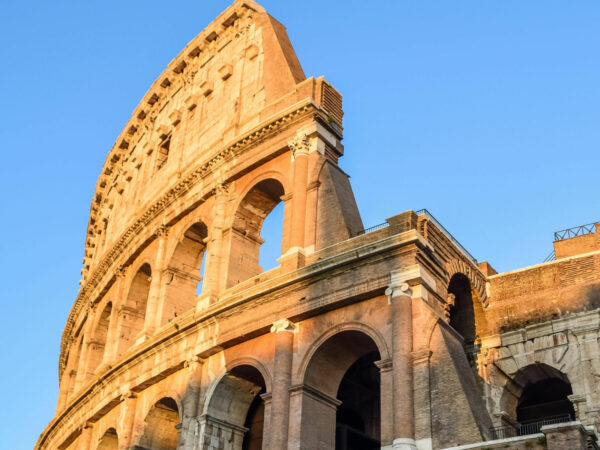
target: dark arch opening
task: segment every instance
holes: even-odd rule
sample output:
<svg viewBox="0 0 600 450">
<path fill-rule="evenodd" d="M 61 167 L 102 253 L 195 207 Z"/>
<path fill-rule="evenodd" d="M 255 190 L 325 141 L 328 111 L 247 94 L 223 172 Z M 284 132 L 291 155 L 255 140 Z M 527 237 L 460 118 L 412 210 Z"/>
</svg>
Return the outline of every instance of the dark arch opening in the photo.
<svg viewBox="0 0 600 450">
<path fill-rule="evenodd" d="M 315 352 L 308 363 L 304 379 L 305 384 L 340 402 L 336 411 L 329 406 L 308 403 L 307 417 L 302 419 L 309 421 L 312 416 L 320 417 L 318 425 L 314 425 L 309 429 L 303 430 L 302 437 L 307 443 L 307 447 L 314 448 L 325 445 L 329 448 L 339 450 L 370 449 L 381 448 L 380 412 L 381 394 L 380 371 L 374 363 L 382 358 L 374 340 L 363 332 L 356 330 L 346 330 L 338 333 L 327 339 Z"/>
<path fill-rule="evenodd" d="M 463 345 L 468 359 L 471 365 L 475 367 L 477 356 L 479 350 L 474 343 L 477 337 L 473 297 L 470 280 L 463 273 L 457 273 L 451 279 L 448 288 L 449 318 L 450 326 L 462 336 L 464 341 Z"/>
<path fill-rule="evenodd" d="M 264 241 L 261 245 L 259 251 L 259 264 L 264 272 L 279 266 L 278 258 L 281 256 L 282 250 L 283 222 L 283 213 L 284 208 L 283 202 L 279 202 L 265 218 L 261 229 L 260 236 Z"/>
<path fill-rule="evenodd" d="M 165 296 L 160 318 L 160 325 L 164 325 L 183 313 L 195 307 L 198 288 L 202 281 L 203 262 L 206 252 L 206 244 L 208 233 L 207 226 L 201 222 L 197 222 L 186 230 L 176 247 L 167 268 Z"/>
<path fill-rule="evenodd" d="M 274 232 L 270 231 L 261 237 L 261 231 L 265 219 L 281 201 L 284 191 L 283 185 L 275 179 L 266 179 L 256 184 L 246 195 L 237 209 L 232 226 L 231 247 L 227 288 L 261 273 L 263 269 L 259 262 L 261 245 L 267 241 L 281 241 L 281 237 L 277 237 Z M 283 221 L 283 212 L 280 212 L 281 222 Z M 281 242 L 279 242 L 279 254 L 281 254 Z M 279 227 L 283 230 L 283 223 Z"/>
<path fill-rule="evenodd" d="M 567 421 L 576 419 L 573 405 L 568 396 L 573 394 L 571 385 L 566 375 L 555 368 L 542 363 L 538 363 L 527 366 L 519 371 L 511 383 L 506 387 L 505 398 L 510 399 L 512 395 L 517 395 L 516 408 L 516 418 L 519 423 L 524 424 L 551 420 L 558 421 Z"/>
<path fill-rule="evenodd" d="M 135 343 L 136 338 L 143 329 L 147 306 L 152 274 L 151 266 L 145 262 L 138 270 L 131 283 L 125 304 L 126 308 L 123 308 L 120 312 L 122 318 L 119 339 L 119 356 Z"/>
<path fill-rule="evenodd" d="M 109 428 L 104 434 L 100 440 L 96 450 L 118 450 L 118 436 L 116 430 L 113 428 Z"/>
<path fill-rule="evenodd" d="M 177 404 L 175 400 L 169 397 L 164 397 L 154 404 L 146 416 L 144 423 L 144 432 L 140 440 L 137 448 L 157 450 L 176 450 L 178 442 L 178 432 L 176 427 L 179 423 L 179 412 Z"/>
<path fill-rule="evenodd" d="M 97 323 L 90 342 L 89 347 L 90 356 L 89 356 L 87 372 L 92 375 L 96 370 L 103 360 L 107 342 L 112 312 L 112 304 L 110 301 L 103 310 Z"/>
<path fill-rule="evenodd" d="M 342 402 L 337 411 L 336 418 L 336 450 L 373 450 L 381 448 L 380 439 L 380 371 L 374 363 L 380 359 L 379 352 L 372 352 L 360 358 L 348 369 L 341 382 L 338 391 L 337 399 Z"/>
<path fill-rule="evenodd" d="M 261 450 L 263 445 L 264 421 L 264 403 L 262 396 L 266 390 L 266 383 L 260 371 L 251 365 L 241 365 L 232 369 L 219 381 L 210 397 L 206 406 L 204 417 L 208 425 L 204 432 L 210 434 L 203 437 L 204 441 L 217 438 L 224 432 L 231 434 L 233 441 L 233 448 L 240 448 L 244 450 Z M 239 431 L 245 428 L 245 432 Z"/>
<path fill-rule="evenodd" d="M 243 439 L 242 450 L 262 450 L 263 446 L 264 421 L 265 405 L 262 396 L 266 391 L 265 381 L 259 371 L 254 367 L 247 365 L 235 367 L 230 373 L 234 376 L 237 376 L 245 380 L 252 382 L 255 386 L 259 386 L 260 390 L 256 393 L 248 409 L 244 425 L 248 430 L 245 434 Z"/>
</svg>

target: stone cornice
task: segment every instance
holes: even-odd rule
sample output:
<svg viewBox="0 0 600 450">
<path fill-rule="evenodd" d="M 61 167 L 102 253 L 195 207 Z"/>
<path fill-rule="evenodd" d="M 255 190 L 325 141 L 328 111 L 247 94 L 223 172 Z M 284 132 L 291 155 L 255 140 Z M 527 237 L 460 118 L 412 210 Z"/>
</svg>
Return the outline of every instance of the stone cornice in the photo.
<svg viewBox="0 0 600 450">
<path fill-rule="evenodd" d="M 75 320 L 82 308 L 88 305 L 101 286 L 102 281 L 109 282 L 105 277 L 111 268 L 123 263 L 120 259 L 124 252 L 141 233 L 149 225 L 171 205 L 217 169 L 236 157 L 248 150 L 268 136 L 279 132 L 298 121 L 313 114 L 326 116 L 310 97 L 271 117 L 258 126 L 224 146 L 207 161 L 185 175 L 144 212 L 141 216 L 130 225 L 97 265 L 80 290 L 68 318 L 61 340 L 61 354 L 59 360 L 59 380 L 62 375 L 66 362 L 66 351 Z M 209 186 L 205 196 L 215 195 L 216 186 Z M 148 236 L 148 244 L 154 236 Z"/>
</svg>

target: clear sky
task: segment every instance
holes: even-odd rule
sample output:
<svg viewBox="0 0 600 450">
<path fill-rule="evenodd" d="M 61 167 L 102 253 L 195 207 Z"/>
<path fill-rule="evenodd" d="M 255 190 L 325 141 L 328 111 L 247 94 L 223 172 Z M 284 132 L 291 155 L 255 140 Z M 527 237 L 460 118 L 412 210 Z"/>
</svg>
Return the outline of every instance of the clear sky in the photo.
<svg viewBox="0 0 600 450">
<path fill-rule="evenodd" d="M 349 173 L 365 226 L 375 225 L 407 209 L 428 208 L 477 259 L 489 261 L 500 272 L 541 262 L 551 251 L 554 231 L 600 219 L 598 174 L 600 165 L 600 1 L 569 2 L 546 0 L 377 1 L 265 0 L 262 4 L 285 25 L 307 76 L 324 75 L 344 96 L 345 155 L 340 166 Z M 4 391 L 0 420 L 1 448 L 30 449 L 53 414 L 57 395 L 57 364 L 61 331 L 77 293 L 90 203 L 103 160 L 140 99 L 173 57 L 219 13 L 230 4 L 226 1 L 59 1 L 4 2 L 0 11 L 0 47 L 2 102 L 0 113 L 0 165 L 1 261 L 0 333 L 3 360 L 0 378 Z"/>
</svg>

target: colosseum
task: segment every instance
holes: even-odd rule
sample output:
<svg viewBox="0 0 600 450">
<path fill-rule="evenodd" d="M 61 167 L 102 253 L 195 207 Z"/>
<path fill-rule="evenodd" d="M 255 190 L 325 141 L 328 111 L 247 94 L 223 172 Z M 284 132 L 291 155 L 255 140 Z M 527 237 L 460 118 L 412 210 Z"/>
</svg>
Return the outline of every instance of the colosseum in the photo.
<svg viewBox="0 0 600 450">
<path fill-rule="evenodd" d="M 600 422 L 600 224 L 589 224 L 555 233 L 555 254 L 544 263 L 499 274 L 486 262 L 478 262 L 427 210 L 403 212 L 365 230 L 347 176 L 337 164 L 344 152 L 342 95 L 323 78 L 306 77 L 283 27 L 252 0 L 237 0 L 186 46 L 148 90 L 107 156 L 91 204 L 80 290 L 64 327 L 59 364 L 60 389 L 55 416 L 38 439 L 36 449 L 101 450 L 196 450 L 541 449 L 562 450 L 598 449 L 596 427 Z M 280 202 L 284 210 L 280 266 L 264 272 L 259 263 L 263 221 Z"/>
</svg>

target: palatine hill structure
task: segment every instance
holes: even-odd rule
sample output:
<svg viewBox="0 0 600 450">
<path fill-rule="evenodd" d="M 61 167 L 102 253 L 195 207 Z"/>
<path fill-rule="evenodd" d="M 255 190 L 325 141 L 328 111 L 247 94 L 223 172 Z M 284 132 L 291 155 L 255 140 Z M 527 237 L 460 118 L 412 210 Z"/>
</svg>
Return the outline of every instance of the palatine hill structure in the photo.
<svg viewBox="0 0 600 450">
<path fill-rule="evenodd" d="M 488 263 L 479 263 L 426 211 L 407 211 L 387 219 L 383 225 L 365 230 L 347 176 L 337 165 L 342 152 L 342 95 L 323 78 L 306 78 L 283 27 L 254 2 L 241 0 L 229 7 L 174 59 L 145 95 L 108 155 L 98 181 L 90 210 L 81 287 L 64 329 L 59 364 L 60 390 L 56 414 L 37 441 L 36 449 L 101 450 L 259 450 L 507 448 L 512 449 L 598 449 L 595 427 L 600 421 L 600 229 L 593 224 L 557 234 L 554 260 L 499 275 Z M 263 272 L 258 261 L 263 220 L 281 202 L 283 206 L 283 236 L 279 267 Z"/>
</svg>

